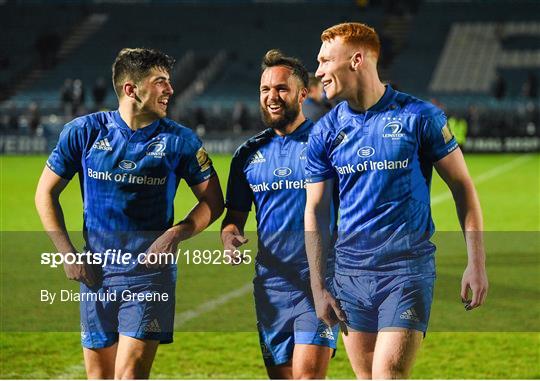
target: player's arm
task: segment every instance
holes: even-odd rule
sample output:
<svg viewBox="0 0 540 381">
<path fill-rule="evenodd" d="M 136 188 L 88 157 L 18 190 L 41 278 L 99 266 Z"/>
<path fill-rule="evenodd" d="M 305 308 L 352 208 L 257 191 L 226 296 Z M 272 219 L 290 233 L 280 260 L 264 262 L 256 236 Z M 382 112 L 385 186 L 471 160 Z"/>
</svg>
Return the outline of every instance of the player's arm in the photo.
<svg viewBox="0 0 540 381">
<path fill-rule="evenodd" d="M 221 227 L 221 238 L 226 255 L 232 258 L 231 264 L 235 265 L 241 263 L 237 258 L 243 259 L 237 249 L 248 241 L 244 234 L 244 229 L 253 201 L 253 192 L 250 187 L 244 171 L 244 167 L 249 156 L 241 148 L 235 152 L 231 161 L 228 180 L 226 202 L 227 212 Z"/>
<path fill-rule="evenodd" d="M 69 237 L 66 227 L 63 212 L 59 200 L 60 195 L 70 181 L 59 176 L 47 167 L 45 167 L 38 183 L 35 198 L 35 205 L 45 230 L 53 242 L 58 252 L 64 254 L 77 252 Z M 93 285 L 97 282 L 97 278 L 91 266 L 87 264 L 64 264 L 64 269 L 68 279 L 83 282 L 89 286 Z"/>
<path fill-rule="evenodd" d="M 483 240 L 483 223 L 481 207 L 473 182 L 470 176 L 462 153 L 460 149 L 457 149 L 435 163 L 436 170 L 448 186 L 453 196 L 455 202 L 458 218 L 466 240 L 468 259 L 468 265 L 463 275 L 461 289 L 461 297 L 467 310 L 475 308 L 484 303 L 488 289 L 488 282 L 485 265 L 485 254 Z M 472 298 L 469 298 L 469 288 L 472 292 Z"/>
<path fill-rule="evenodd" d="M 171 228 L 175 232 L 178 242 L 185 240 L 201 232 L 221 216 L 224 210 L 224 202 L 223 195 L 218 176 L 215 175 L 207 180 L 197 185 L 191 186 L 191 189 L 198 201 L 194 208 L 188 214 L 185 218 L 176 225 Z"/>
<path fill-rule="evenodd" d="M 175 252 L 179 243 L 192 237 L 204 230 L 222 214 L 224 209 L 224 203 L 223 196 L 218 177 L 219 176 L 215 175 L 206 180 L 190 187 L 198 202 L 184 219 L 164 232 L 151 246 L 147 251 L 149 254 L 158 253 L 168 253 Z M 167 263 L 156 263 L 155 266 L 147 264 L 148 267 L 163 267 Z"/>
<path fill-rule="evenodd" d="M 307 196 L 304 220 L 305 228 L 305 238 L 306 250 L 309 266 L 311 287 L 313 294 L 315 306 L 318 318 L 324 321 L 328 326 L 332 326 L 341 321 L 345 321 L 345 316 L 339 305 L 335 299 L 326 288 L 326 272 L 328 252 L 330 250 L 331 234 L 329 227 L 330 226 L 332 193 L 334 188 L 334 179 L 329 179 L 324 181 L 307 184 Z"/>
<path fill-rule="evenodd" d="M 227 207 L 226 215 L 222 223 L 221 230 L 221 239 L 227 254 L 234 259 L 238 256 L 236 251 L 239 247 L 248 242 L 248 240 L 244 235 L 244 229 L 249 213 L 250 212 L 238 211 Z M 236 264 L 233 259 L 233 264 Z"/>
</svg>

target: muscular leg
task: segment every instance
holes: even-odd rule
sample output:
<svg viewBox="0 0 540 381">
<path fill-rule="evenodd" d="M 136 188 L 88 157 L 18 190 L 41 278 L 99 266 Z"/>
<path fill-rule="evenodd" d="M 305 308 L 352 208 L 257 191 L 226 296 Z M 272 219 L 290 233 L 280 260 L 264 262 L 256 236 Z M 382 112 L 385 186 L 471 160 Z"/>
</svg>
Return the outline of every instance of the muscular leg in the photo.
<svg viewBox="0 0 540 381">
<path fill-rule="evenodd" d="M 88 379 L 114 379 L 114 373 L 117 348 L 117 342 L 111 346 L 98 349 L 83 348 L 83 353 L 86 371 Z"/>
<path fill-rule="evenodd" d="M 418 350 L 422 342 L 423 337 L 423 333 L 417 330 L 401 328 L 389 328 L 379 332 L 377 339 L 373 361 L 373 379 L 405 379 L 409 377 Z"/>
<path fill-rule="evenodd" d="M 334 349 L 324 346 L 308 344 L 297 344 L 294 346 L 292 370 L 292 377 L 295 379 L 325 379 L 330 359 Z"/>
<path fill-rule="evenodd" d="M 151 368 L 157 349 L 159 342 L 158 340 L 143 340 L 129 337 L 123 335 L 119 335 L 119 340 L 118 347 L 115 370 L 115 379 L 145 379 L 149 378 Z"/>
<path fill-rule="evenodd" d="M 292 366 L 292 361 L 290 361 L 284 364 L 273 366 L 268 366 L 266 367 L 267 373 L 270 379 L 292 379 L 293 377 Z"/>
<path fill-rule="evenodd" d="M 359 379 L 372 379 L 372 366 L 376 342 L 377 340 L 377 333 L 373 333 L 353 331 L 349 330 L 348 335 L 342 335 L 345 348 L 352 368 L 358 380 Z"/>
</svg>

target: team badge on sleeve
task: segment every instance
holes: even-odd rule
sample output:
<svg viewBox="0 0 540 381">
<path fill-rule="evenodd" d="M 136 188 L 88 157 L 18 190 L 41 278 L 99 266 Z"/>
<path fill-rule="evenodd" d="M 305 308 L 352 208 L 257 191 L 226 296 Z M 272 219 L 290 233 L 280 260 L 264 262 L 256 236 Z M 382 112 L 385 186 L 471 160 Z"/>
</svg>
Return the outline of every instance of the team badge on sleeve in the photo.
<svg viewBox="0 0 540 381">
<path fill-rule="evenodd" d="M 444 140 L 445 145 L 446 144 L 453 138 L 453 135 L 450 129 L 447 124 L 442 128 L 441 132 Z"/>
<path fill-rule="evenodd" d="M 201 172 L 203 172 L 207 170 L 212 166 L 212 162 L 206 151 L 204 147 L 200 147 L 196 154 L 196 158 L 198 162 Z"/>
</svg>

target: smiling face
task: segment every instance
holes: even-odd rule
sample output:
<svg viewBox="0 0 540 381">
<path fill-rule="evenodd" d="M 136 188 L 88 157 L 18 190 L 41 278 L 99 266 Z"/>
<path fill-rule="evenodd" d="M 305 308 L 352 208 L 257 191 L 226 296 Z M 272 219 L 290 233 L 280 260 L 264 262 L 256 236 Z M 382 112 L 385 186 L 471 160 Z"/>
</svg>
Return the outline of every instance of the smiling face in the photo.
<svg viewBox="0 0 540 381">
<path fill-rule="evenodd" d="M 354 49 L 351 45 L 344 42 L 340 36 L 330 40 L 324 41 L 321 46 L 320 51 L 317 58 L 319 65 L 315 74 L 321 81 L 328 99 L 333 99 L 337 97 L 344 99 L 348 99 L 348 94 L 354 91 L 353 87 L 355 74 L 352 65 L 351 59 L 354 53 Z"/>
<path fill-rule="evenodd" d="M 138 113 L 142 115 L 147 115 L 157 119 L 165 117 L 169 100 L 174 92 L 170 82 L 169 73 L 161 68 L 153 68 L 149 71 L 148 75 L 135 84 L 135 92 L 138 109 Z"/>
<path fill-rule="evenodd" d="M 301 104 L 306 97 L 307 89 L 301 86 L 299 79 L 294 76 L 290 68 L 283 66 L 275 66 L 265 69 L 261 76 L 260 89 L 260 110 L 263 121 L 266 126 L 280 131 L 285 131 L 287 126 L 291 125 L 299 116 Z"/>
</svg>

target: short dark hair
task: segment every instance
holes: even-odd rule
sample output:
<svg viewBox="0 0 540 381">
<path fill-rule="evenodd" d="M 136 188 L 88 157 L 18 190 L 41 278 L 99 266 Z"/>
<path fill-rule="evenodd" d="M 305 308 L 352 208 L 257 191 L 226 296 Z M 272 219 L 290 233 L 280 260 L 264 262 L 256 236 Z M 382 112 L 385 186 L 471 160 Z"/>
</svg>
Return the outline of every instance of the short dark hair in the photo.
<svg viewBox="0 0 540 381">
<path fill-rule="evenodd" d="M 304 87 L 308 88 L 308 72 L 300 60 L 296 58 L 292 57 L 288 57 L 283 54 L 280 50 L 276 49 L 272 49 L 267 52 L 263 58 L 261 66 L 261 72 L 271 67 L 280 66 L 284 66 L 289 68 L 292 70 L 292 74 L 300 80 Z"/>
<path fill-rule="evenodd" d="M 170 73 L 174 67 L 175 61 L 173 58 L 155 49 L 139 48 L 123 48 L 118 54 L 112 66 L 112 80 L 115 91 L 119 97 L 122 93 L 122 83 L 128 78 L 137 82 L 143 79 L 154 68 L 162 69 Z"/>
</svg>

